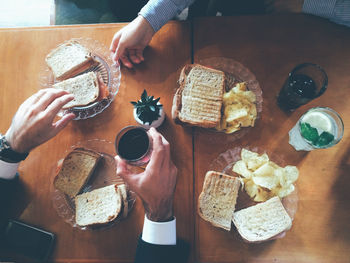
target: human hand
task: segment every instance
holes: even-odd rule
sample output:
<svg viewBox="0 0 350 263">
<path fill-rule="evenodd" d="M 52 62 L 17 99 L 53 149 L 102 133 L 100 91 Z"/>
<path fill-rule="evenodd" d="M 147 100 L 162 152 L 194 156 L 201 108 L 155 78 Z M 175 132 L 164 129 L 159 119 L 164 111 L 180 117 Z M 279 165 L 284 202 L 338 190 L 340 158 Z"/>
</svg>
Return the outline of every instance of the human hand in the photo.
<svg viewBox="0 0 350 263">
<path fill-rule="evenodd" d="M 138 64 L 144 61 L 143 52 L 144 49 L 148 44 L 151 40 L 155 32 L 152 27 L 146 19 L 139 15 L 139 16 L 126 26 L 117 32 L 114 36 L 111 44 L 110 49 L 114 54 L 113 59 L 116 62 L 121 61 L 126 67 L 131 68 L 133 67 L 133 63 Z"/>
<path fill-rule="evenodd" d="M 147 166 L 144 172 L 135 175 L 130 169 L 131 167 L 123 160 L 118 156 L 116 156 L 117 168 L 117 175 L 124 179 L 125 182 L 129 185 L 130 189 L 137 193 L 142 200 L 144 205 L 146 216 L 151 220 L 161 222 L 169 221 L 173 215 L 173 200 L 177 175 L 177 169 L 171 160 L 170 153 L 170 146 L 164 137 L 153 128 L 152 127 L 149 131 L 153 141 L 153 149 L 150 161 Z"/>
<path fill-rule="evenodd" d="M 61 90 L 51 88 L 47 89 L 42 89 L 24 101 L 17 111 L 13 119 L 10 127 L 5 136 L 11 147 L 15 152 L 24 153 L 28 152 L 37 146 L 45 142 L 53 137 L 65 127 L 75 116 L 73 113 L 66 114 L 58 122 L 52 123 L 55 117 L 59 111 L 65 104 L 74 99 L 73 95 Z"/>
</svg>

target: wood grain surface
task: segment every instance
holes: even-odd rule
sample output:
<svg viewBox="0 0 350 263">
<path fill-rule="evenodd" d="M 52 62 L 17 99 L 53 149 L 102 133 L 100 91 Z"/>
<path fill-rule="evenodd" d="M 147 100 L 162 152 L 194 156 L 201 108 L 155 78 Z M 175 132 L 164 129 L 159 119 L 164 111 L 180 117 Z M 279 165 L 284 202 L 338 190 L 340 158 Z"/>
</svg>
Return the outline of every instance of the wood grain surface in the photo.
<svg viewBox="0 0 350 263">
<path fill-rule="evenodd" d="M 34 150 L 19 168 L 22 191 L 17 193 L 17 205 L 14 216 L 26 222 L 43 228 L 58 235 L 56 246 L 51 262 L 133 262 L 138 236 L 142 230 L 144 213 L 142 204 L 138 198 L 128 219 L 102 231 L 83 231 L 73 228 L 59 217 L 53 207 L 50 195 L 50 182 L 56 162 L 69 147 L 79 141 L 98 138 L 113 141 L 118 131 L 126 125 L 136 124 L 132 116 L 132 105 L 128 102 L 138 98 L 145 87 L 151 95 L 160 96 L 167 115 L 166 123 L 158 130 L 171 142 L 173 159 L 179 170 L 175 199 L 175 209 L 178 236 L 190 242 L 192 250 L 191 262 L 349 262 L 350 236 L 350 199 L 349 184 L 350 154 L 349 150 L 350 140 L 347 128 L 350 124 L 350 83 L 350 29 L 313 16 L 299 15 L 278 15 L 198 19 L 194 21 L 192 39 L 189 23 L 170 22 L 158 32 L 145 52 L 146 61 L 132 70 L 123 69 L 121 86 L 114 102 L 101 114 L 91 119 L 73 122 L 55 138 Z M 220 154 L 235 147 L 257 147 L 300 169 L 300 177 L 297 183 L 299 202 L 292 228 L 283 239 L 259 244 L 247 244 L 240 240 L 234 229 L 229 233 L 212 226 L 198 217 L 196 210 L 197 200 L 202 188 L 204 176 L 214 159 Z M 263 111 L 254 128 L 238 140 L 233 140 L 232 136 L 200 129 L 185 128 L 174 124 L 170 117 L 171 105 L 181 67 L 190 62 L 193 55 L 194 63 L 215 56 L 230 58 L 240 62 L 254 73 L 263 91 Z M 72 26 L 20 29 L 0 29 L 0 120 L 0 130 L 3 134 L 10 125 L 12 117 L 21 103 L 40 88 L 38 77 L 44 66 L 44 58 L 49 51 L 60 43 L 70 38 L 83 37 L 93 38 L 108 46 L 114 33 L 125 24 L 105 25 Z M 340 114 L 344 121 L 345 131 L 342 141 L 332 148 L 308 153 L 295 151 L 288 143 L 288 132 L 307 109 L 316 106 L 331 107 Z M 296 65 L 303 62 L 312 62 L 321 65 L 328 74 L 329 82 L 328 89 L 323 96 L 301 107 L 292 113 L 286 114 L 276 106 L 276 97 L 290 70 Z"/>
<path fill-rule="evenodd" d="M 344 262 L 349 262 L 350 240 L 350 193 L 349 189 L 350 181 L 349 173 L 350 165 L 350 134 L 347 128 L 350 124 L 350 73 L 350 29 L 313 16 L 299 15 L 277 15 L 272 16 L 209 18 L 195 20 L 193 42 L 194 62 L 199 62 L 204 59 L 212 57 L 227 57 L 238 61 L 255 74 L 263 92 L 263 108 L 261 117 L 253 128 L 239 140 L 232 140 L 232 136 L 199 129 L 195 130 L 194 143 L 195 200 L 196 204 L 203 185 L 204 176 L 214 159 L 220 154 L 235 147 L 255 147 L 279 157 L 288 164 L 295 165 L 299 168 L 300 176 L 297 182 L 299 202 L 292 228 L 283 239 L 257 244 L 245 244 L 235 232 L 234 226 L 230 233 L 212 226 L 196 215 L 196 235 L 195 244 L 196 262 Z M 339 144 L 329 149 L 306 152 L 297 152 L 288 143 L 288 132 L 306 110 L 316 106 L 330 107 L 338 112 L 344 121 L 345 133 Z M 328 90 L 319 98 L 301 107 L 292 113 L 287 114 L 280 110 L 276 104 L 276 97 L 288 74 L 294 66 L 304 62 L 311 62 L 321 65 L 329 76 Z"/>
<path fill-rule="evenodd" d="M 137 199 L 134 207 L 127 219 L 106 230 L 96 231 L 83 231 L 72 227 L 61 219 L 53 207 L 50 192 L 50 180 L 54 173 L 55 165 L 69 147 L 80 141 L 98 138 L 114 142 L 115 136 L 122 127 L 137 124 L 132 115 L 133 106 L 128 102 L 139 99 L 144 88 L 151 96 L 160 97 L 166 113 L 166 122 L 158 129 L 169 141 L 172 147 L 172 158 L 179 172 L 174 204 L 175 214 L 177 218 L 177 236 L 193 244 L 193 193 L 192 136 L 191 131 L 175 125 L 171 118 L 172 97 L 177 87 L 177 79 L 183 65 L 190 62 L 191 55 L 190 44 L 190 26 L 186 23 L 169 23 L 158 32 L 144 53 L 146 61 L 132 70 L 122 69 L 122 79 L 120 89 L 114 102 L 105 111 L 93 118 L 80 121 L 73 121 L 56 137 L 32 151 L 28 158 L 19 167 L 20 179 L 23 191 L 17 195 L 19 208 L 15 216 L 25 222 L 43 228 L 56 234 L 57 242 L 51 262 L 133 262 L 138 237 L 142 231 L 144 212 L 141 200 Z M 45 56 L 57 45 L 71 38 L 92 38 L 109 47 L 112 36 L 126 24 L 114 24 L 112 25 L 64 26 L 40 28 L 0 30 L 0 78 L 1 82 L 0 95 L 0 129 L 2 133 L 6 131 L 19 105 L 28 97 L 40 89 L 39 76 L 45 65 Z"/>
</svg>

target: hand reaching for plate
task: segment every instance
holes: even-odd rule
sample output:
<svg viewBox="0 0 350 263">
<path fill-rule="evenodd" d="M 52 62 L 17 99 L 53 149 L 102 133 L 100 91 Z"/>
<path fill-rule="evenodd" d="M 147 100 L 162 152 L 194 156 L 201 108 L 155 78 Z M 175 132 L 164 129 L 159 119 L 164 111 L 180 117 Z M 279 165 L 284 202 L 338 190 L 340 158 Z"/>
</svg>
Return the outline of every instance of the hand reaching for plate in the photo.
<svg viewBox="0 0 350 263">
<path fill-rule="evenodd" d="M 117 175 L 123 178 L 125 182 L 129 185 L 130 189 L 138 194 L 143 201 L 146 214 L 149 220 L 161 222 L 168 221 L 173 218 L 173 200 L 177 175 L 177 168 L 173 163 L 170 156 L 170 146 L 164 137 L 153 128 L 151 128 L 149 132 L 153 141 L 153 149 L 150 161 L 147 166 L 144 172 L 138 174 L 134 174 L 128 164 L 118 156 L 116 156 L 117 168 Z"/>
<path fill-rule="evenodd" d="M 57 114 L 65 104 L 74 99 L 73 95 L 66 92 L 66 91 L 49 88 L 50 89 L 42 89 L 24 101 L 17 111 L 5 136 L 14 151 L 22 153 L 28 152 L 34 148 L 47 141 L 53 137 L 65 127 L 75 116 L 73 113 L 67 114 L 55 123 L 53 121 Z"/>
<path fill-rule="evenodd" d="M 113 59 L 116 62 L 121 61 L 126 67 L 131 68 L 133 67 L 133 64 L 139 64 L 144 60 L 143 53 L 144 48 L 146 47 L 151 40 L 155 32 L 152 27 L 145 18 L 139 15 L 139 16 L 126 26 L 117 32 L 114 36 L 111 44 L 110 49 L 114 54 Z"/>
</svg>

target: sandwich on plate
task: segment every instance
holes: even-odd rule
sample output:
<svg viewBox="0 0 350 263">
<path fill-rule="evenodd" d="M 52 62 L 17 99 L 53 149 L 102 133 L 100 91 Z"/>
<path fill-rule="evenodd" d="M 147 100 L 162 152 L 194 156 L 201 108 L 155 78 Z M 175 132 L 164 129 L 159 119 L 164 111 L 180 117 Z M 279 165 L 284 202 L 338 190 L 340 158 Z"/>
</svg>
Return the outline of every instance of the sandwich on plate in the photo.
<svg viewBox="0 0 350 263">
<path fill-rule="evenodd" d="M 85 106 L 93 102 L 98 98 L 99 94 L 99 83 L 96 74 L 93 72 L 89 72 L 57 83 L 52 86 L 56 89 L 61 89 L 66 91 L 74 95 L 74 99 L 66 104 L 63 109 L 80 106 Z"/>
<path fill-rule="evenodd" d="M 230 232 L 233 212 L 235 209 L 236 201 L 238 194 L 240 186 L 240 181 L 238 178 L 224 174 L 213 171 L 209 171 L 206 175 L 202 191 L 199 197 L 198 204 L 198 212 L 201 217 L 205 220 L 209 222 L 213 225 L 224 229 Z"/>
<path fill-rule="evenodd" d="M 87 192 L 76 196 L 75 199 L 76 215 L 75 213 L 76 223 L 80 226 L 92 226 L 103 225 L 109 223 L 113 221 L 117 218 L 123 207 L 124 201 L 121 192 L 116 184 L 97 189 L 90 192 Z"/>
<path fill-rule="evenodd" d="M 191 64 L 185 66 L 182 70 L 180 75 L 179 82 L 180 86 L 176 92 L 173 102 L 172 113 L 173 119 L 177 122 L 208 128 L 214 128 L 220 123 L 224 89 L 225 89 L 225 74 L 221 71 L 213 69 L 197 64 Z"/>
<path fill-rule="evenodd" d="M 66 194 L 71 198 L 73 198 L 80 193 L 86 183 L 89 179 L 93 173 L 98 163 L 101 158 L 100 154 L 90 150 L 82 148 L 76 148 L 65 157 L 57 175 L 54 180 L 54 184 L 55 188 Z"/>
<path fill-rule="evenodd" d="M 54 75 L 55 79 L 59 81 L 64 80 L 83 72 L 91 67 L 96 64 L 96 62 L 88 49 L 83 46 L 77 41 L 72 40 L 59 46 L 53 50 L 48 54 L 46 58 L 46 62 L 49 67 Z"/>
<path fill-rule="evenodd" d="M 257 242 L 266 241 L 290 229 L 292 225 L 292 221 L 285 209 L 279 197 L 276 196 L 266 201 L 255 205 L 238 211 L 233 214 L 233 222 L 242 238 L 249 242 Z"/>
</svg>

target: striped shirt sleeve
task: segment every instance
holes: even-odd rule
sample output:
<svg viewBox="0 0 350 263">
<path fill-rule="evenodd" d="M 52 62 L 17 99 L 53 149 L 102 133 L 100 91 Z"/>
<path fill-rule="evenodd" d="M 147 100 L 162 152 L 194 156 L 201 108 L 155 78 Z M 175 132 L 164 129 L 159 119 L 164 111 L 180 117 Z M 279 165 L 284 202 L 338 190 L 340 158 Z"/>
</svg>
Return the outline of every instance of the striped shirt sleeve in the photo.
<svg viewBox="0 0 350 263">
<path fill-rule="evenodd" d="M 303 6 L 303 12 L 306 13 L 315 15 L 323 17 L 328 19 L 336 23 L 348 26 L 350 27 L 350 0 L 305 0 Z"/>
<path fill-rule="evenodd" d="M 190 5 L 195 1 L 193 0 L 151 0 L 140 10 L 139 15 L 143 16 L 151 25 L 155 32 L 156 32 L 166 23 L 177 15 L 184 9 Z"/>
</svg>

